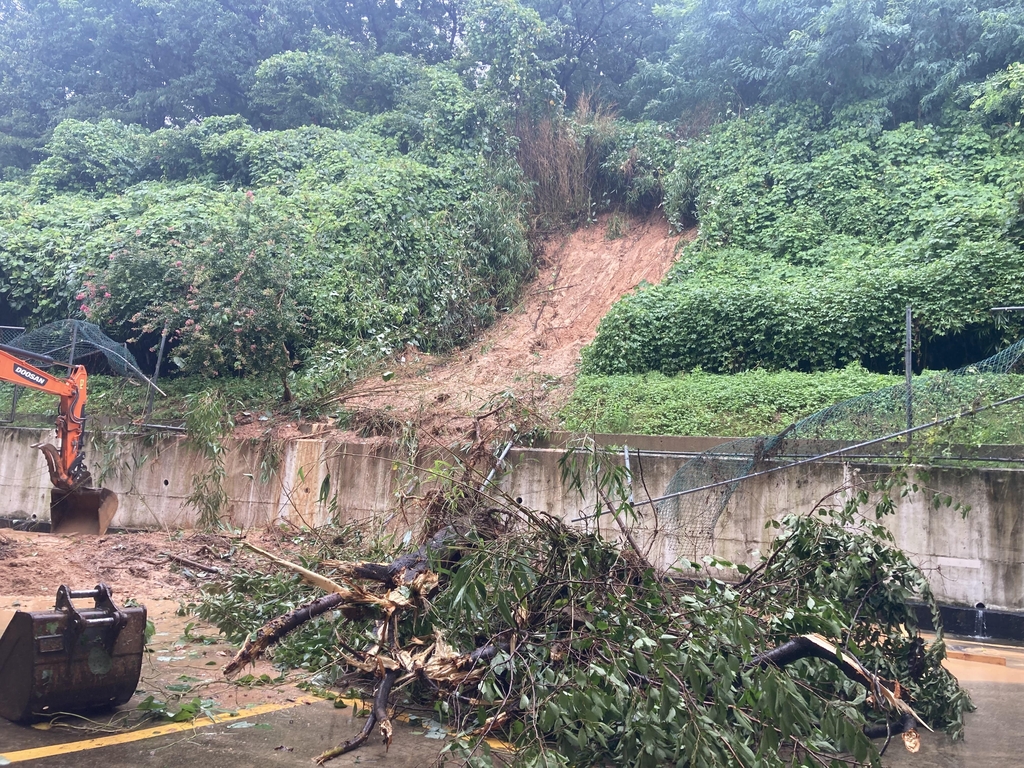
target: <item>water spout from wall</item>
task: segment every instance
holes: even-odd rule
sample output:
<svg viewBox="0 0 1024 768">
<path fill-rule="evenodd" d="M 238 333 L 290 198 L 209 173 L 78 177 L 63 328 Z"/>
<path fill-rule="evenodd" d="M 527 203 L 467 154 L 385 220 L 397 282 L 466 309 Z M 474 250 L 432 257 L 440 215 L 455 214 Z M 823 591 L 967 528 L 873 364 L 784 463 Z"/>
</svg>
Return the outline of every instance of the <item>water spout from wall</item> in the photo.
<svg viewBox="0 0 1024 768">
<path fill-rule="evenodd" d="M 985 618 L 985 607 L 984 603 L 978 602 L 976 606 L 975 624 L 973 636 L 980 638 L 988 638 L 988 633 Z"/>
</svg>

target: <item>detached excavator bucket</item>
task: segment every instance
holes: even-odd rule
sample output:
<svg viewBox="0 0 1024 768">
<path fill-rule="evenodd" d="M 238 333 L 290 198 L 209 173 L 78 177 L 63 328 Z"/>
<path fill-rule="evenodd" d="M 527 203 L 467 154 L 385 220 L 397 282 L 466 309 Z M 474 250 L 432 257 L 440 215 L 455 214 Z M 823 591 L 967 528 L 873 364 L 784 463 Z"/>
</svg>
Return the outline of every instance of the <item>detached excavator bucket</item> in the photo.
<svg viewBox="0 0 1024 768">
<path fill-rule="evenodd" d="M 96 534 L 104 535 L 118 508 L 118 498 L 116 494 L 106 489 L 81 488 L 71 491 L 56 489 L 51 491 L 51 506 L 50 510 L 51 532 L 56 534 L 69 533 Z"/>
<path fill-rule="evenodd" d="M 120 608 L 112 602 L 110 587 L 100 584 L 93 590 L 73 591 L 63 585 L 59 588 L 54 609 L 48 611 L 16 612 L 0 639 L 0 716 L 16 722 L 25 722 L 63 712 L 81 712 L 125 704 L 135 692 L 141 672 L 146 633 L 146 609 L 142 606 Z M 76 607 L 74 600 L 93 599 L 93 607 Z"/>
</svg>

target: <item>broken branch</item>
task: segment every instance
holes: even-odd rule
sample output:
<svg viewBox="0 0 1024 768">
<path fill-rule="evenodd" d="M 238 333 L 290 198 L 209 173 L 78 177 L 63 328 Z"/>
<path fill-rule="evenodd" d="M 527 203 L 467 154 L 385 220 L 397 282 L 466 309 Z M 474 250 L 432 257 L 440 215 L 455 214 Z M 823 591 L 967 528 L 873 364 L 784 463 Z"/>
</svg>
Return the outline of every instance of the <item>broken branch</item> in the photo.
<svg viewBox="0 0 1024 768">
<path fill-rule="evenodd" d="M 389 748 L 393 734 L 393 728 L 391 724 L 387 706 L 390 693 L 398 674 L 398 670 L 387 670 L 374 696 L 373 704 L 364 726 L 358 735 L 338 746 L 324 752 L 314 760 L 318 765 L 322 765 L 328 761 L 353 750 L 357 748 L 367 741 L 375 725 L 378 725 L 386 747 Z"/>
<path fill-rule="evenodd" d="M 243 542 L 243 546 L 259 554 L 273 562 L 294 572 L 301 576 L 305 581 L 326 591 L 347 594 L 352 591 L 326 577 L 309 570 L 297 564 L 288 561 L 247 542 Z"/>
<path fill-rule="evenodd" d="M 340 606 L 345 599 L 345 595 L 338 593 L 331 593 L 270 621 L 258 630 L 252 638 L 247 640 L 232 660 L 224 667 L 223 672 L 226 676 L 230 676 L 246 665 L 252 663 L 268 648 L 287 634 L 311 619 Z"/>
<path fill-rule="evenodd" d="M 223 572 L 220 568 L 209 566 L 182 556 L 164 552 L 163 556 L 181 565 L 206 572 L 219 575 Z"/>
</svg>

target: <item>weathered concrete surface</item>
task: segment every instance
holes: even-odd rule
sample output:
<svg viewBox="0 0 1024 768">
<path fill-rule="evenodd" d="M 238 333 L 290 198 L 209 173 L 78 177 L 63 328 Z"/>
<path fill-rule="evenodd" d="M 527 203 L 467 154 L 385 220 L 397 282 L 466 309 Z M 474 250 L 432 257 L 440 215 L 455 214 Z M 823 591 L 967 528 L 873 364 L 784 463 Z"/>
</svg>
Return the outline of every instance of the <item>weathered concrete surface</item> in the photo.
<svg viewBox="0 0 1024 768">
<path fill-rule="evenodd" d="M 919 487 L 902 498 L 896 488 L 897 514 L 884 518 L 896 541 L 927 574 L 939 602 L 971 606 L 982 603 L 990 609 L 1024 611 L 1024 471 L 1008 469 L 979 469 L 919 468 L 910 472 L 907 485 Z M 888 473 L 877 465 L 832 461 L 787 470 L 746 481 L 729 501 L 715 528 L 712 553 L 735 563 L 753 564 L 769 548 L 775 532 L 765 524 L 791 513 L 809 512 L 818 504 L 841 506 L 851 494 L 861 489 L 872 491 L 875 482 Z M 562 483 L 558 461 L 563 451 L 551 449 L 522 449 L 509 454 L 515 469 L 504 482 L 509 495 L 521 498 L 527 506 L 548 510 L 568 520 L 594 519 L 598 504 L 592 491 L 584 498 L 569 493 Z M 687 519 L 654 518 L 650 506 L 638 507 L 644 515 L 641 545 L 650 548 L 651 560 L 665 566 L 682 556 L 697 559 L 710 553 L 700 536 L 694 544 L 686 536 Z M 637 502 L 661 495 L 684 459 L 666 453 L 632 453 L 633 489 Z M 617 528 L 609 514 L 598 518 L 600 529 L 605 535 L 618 536 Z M 945 497 L 970 507 L 967 513 L 934 500 Z"/>
<path fill-rule="evenodd" d="M 980 602 L 995 610 L 1024 611 L 1024 471 L 1009 469 L 936 469 L 911 475 L 921 490 L 898 500 L 898 514 L 887 519 L 897 541 L 928 574 L 939 602 L 973 606 Z M 280 442 L 234 442 L 227 454 L 225 487 L 230 500 L 223 519 L 241 529 L 285 523 L 316 527 L 333 519 L 343 523 L 385 514 L 394 530 L 412 529 L 417 522 L 395 513 L 396 490 L 410 488 L 411 474 L 397 458 L 395 449 L 384 441 L 340 442 L 312 437 Z M 121 497 L 114 526 L 145 528 L 177 528 L 195 525 L 196 512 L 184 503 L 191 492 L 192 477 L 204 467 L 181 437 L 146 438 L 95 434 L 87 456 L 95 478 Z M 714 554 L 734 562 L 753 563 L 772 541 L 766 522 L 793 512 L 809 512 L 816 503 L 840 504 L 856 488 L 870 488 L 880 471 L 878 465 L 837 462 L 818 463 L 750 480 L 732 498 L 715 528 Z M 508 453 L 508 473 L 499 480 L 501 489 L 528 506 L 545 510 L 568 521 L 594 520 L 598 502 L 592 487 L 582 499 L 563 484 L 559 462 L 564 450 L 551 448 L 519 448 Z M 29 445 L 50 438 L 48 429 L 0 428 L 0 516 L 48 518 L 49 486 L 42 457 Z M 652 447 L 630 454 L 637 502 L 661 495 L 685 457 L 663 451 L 667 448 L 701 450 L 707 444 L 621 438 Z M 666 567 L 682 556 L 708 555 L 706 545 L 691 546 L 686 537 L 687 520 L 657 518 L 643 506 L 641 539 L 655 562 Z M 953 508 L 932 504 L 937 494 L 971 506 L 966 518 Z M 596 517 L 602 534 L 620 536 L 611 515 Z"/>
<path fill-rule="evenodd" d="M 362 519 L 386 512 L 391 504 L 394 479 L 392 449 L 379 441 L 338 444 L 312 438 L 286 441 L 229 441 L 225 464 L 228 505 L 222 517 L 238 528 L 266 526 L 285 520 L 299 525 L 320 526 L 336 514 L 343 520 Z M 186 528 L 196 525 L 196 511 L 184 503 L 192 492 L 192 478 L 206 466 L 181 436 L 143 437 L 92 433 L 86 459 L 96 484 L 111 489 L 119 495 L 119 508 L 112 525 L 127 528 Z M 0 433 L 0 516 L 49 520 L 49 480 L 41 453 L 29 447 L 34 443 L 52 440 L 52 429 L 5 428 Z M 321 502 L 320 492 L 326 477 L 331 476 L 330 501 Z M 331 506 L 336 495 L 339 506 Z"/>
<path fill-rule="evenodd" d="M 925 571 L 940 602 L 973 606 L 980 602 L 990 609 L 1024 610 L 1024 473 L 1018 470 L 933 468 L 911 472 L 908 481 L 920 489 L 898 500 L 897 514 L 884 518 L 897 543 Z M 765 529 L 765 522 L 792 512 L 810 511 L 818 502 L 841 504 L 851 488 L 871 489 L 883 471 L 872 465 L 824 463 L 750 480 L 727 507 L 717 527 L 714 553 L 731 561 L 751 563 L 757 552 L 767 550 L 773 532 Z M 971 506 L 966 515 L 953 507 L 934 503 L 937 494 Z"/>
</svg>

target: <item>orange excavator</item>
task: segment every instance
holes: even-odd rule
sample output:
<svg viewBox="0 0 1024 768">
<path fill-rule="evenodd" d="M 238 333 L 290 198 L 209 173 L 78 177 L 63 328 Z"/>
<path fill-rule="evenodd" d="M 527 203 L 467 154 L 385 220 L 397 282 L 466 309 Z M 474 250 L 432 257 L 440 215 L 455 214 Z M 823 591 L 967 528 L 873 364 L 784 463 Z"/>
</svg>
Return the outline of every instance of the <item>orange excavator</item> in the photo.
<svg viewBox="0 0 1024 768">
<path fill-rule="evenodd" d="M 79 533 L 104 534 L 118 508 L 118 497 L 109 490 L 90 487 L 92 478 L 84 462 L 84 455 L 87 388 L 87 375 L 84 365 L 71 365 L 67 378 L 59 378 L 30 364 L 27 359 L 48 365 L 64 364 L 47 356 L 0 344 L 0 380 L 55 395 L 59 398 L 56 426 L 59 448 L 49 444 L 34 444 L 44 455 L 52 482 L 50 520 L 52 533 Z"/>
</svg>

